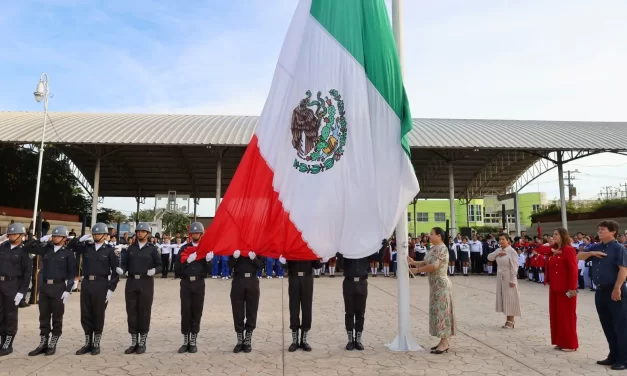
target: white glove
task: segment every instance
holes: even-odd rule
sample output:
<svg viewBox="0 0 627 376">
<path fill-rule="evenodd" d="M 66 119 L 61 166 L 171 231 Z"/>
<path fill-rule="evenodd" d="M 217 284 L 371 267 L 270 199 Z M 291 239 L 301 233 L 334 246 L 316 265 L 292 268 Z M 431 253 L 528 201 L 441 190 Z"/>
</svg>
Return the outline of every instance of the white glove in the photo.
<svg viewBox="0 0 627 376">
<path fill-rule="evenodd" d="M 121 276 L 122 274 L 123 276 L 124 272 L 122 268 L 118 267 L 116 269 L 117 274 Z"/>
<path fill-rule="evenodd" d="M 256 254 L 252 251 L 250 251 L 249 254 L 249 258 L 252 260 L 254 260 L 256 256 Z"/>
<path fill-rule="evenodd" d="M 18 306 L 23 298 L 24 296 L 23 294 L 18 292 L 15 297 L 14 300 L 16 306 Z"/>
<path fill-rule="evenodd" d="M 327 263 L 328 262 L 330 258 L 328 257 L 324 257 L 321 262 L 323 263 Z"/>
<path fill-rule="evenodd" d="M 237 259 L 238 258 L 239 258 L 241 253 L 240 250 L 236 250 L 233 254 L 233 257 Z"/>
<path fill-rule="evenodd" d="M 280 254 L 279 261 L 282 264 L 286 264 L 287 262 L 287 260 L 281 255 Z"/>
<path fill-rule="evenodd" d="M 93 237 L 89 234 L 87 234 L 82 236 L 79 239 L 80 242 L 84 242 Z"/>
<path fill-rule="evenodd" d="M 113 294 L 113 291 L 109 290 L 108 289 L 106 296 L 105 304 L 106 302 L 107 304 Z"/>
<path fill-rule="evenodd" d="M 214 254 L 212 250 L 211 252 L 209 252 L 206 256 L 206 261 L 208 262 L 212 260 L 214 256 Z"/>
<path fill-rule="evenodd" d="M 66 304 L 70 296 L 70 293 L 66 291 L 62 294 L 61 298 L 63 302 L 63 304 Z"/>
<path fill-rule="evenodd" d="M 1 235 L 0 238 L 0 243 L 1 243 L 7 240 L 7 235 L 5 234 L 3 235 Z"/>
<path fill-rule="evenodd" d="M 154 276 L 156 272 L 155 268 L 151 268 L 153 269 L 149 269 L 147 272 L 147 275 L 150 276 Z"/>
<path fill-rule="evenodd" d="M 196 252 L 193 253 L 188 256 L 187 262 L 190 263 L 196 260 L 197 255 Z M 148 275 L 150 275 L 149 273 Z"/>
<path fill-rule="evenodd" d="M 46 235 L 40 238 L 40 242 L 48 242 L 50 240 L 51 236 L 52 235 Z"/>
</svg>

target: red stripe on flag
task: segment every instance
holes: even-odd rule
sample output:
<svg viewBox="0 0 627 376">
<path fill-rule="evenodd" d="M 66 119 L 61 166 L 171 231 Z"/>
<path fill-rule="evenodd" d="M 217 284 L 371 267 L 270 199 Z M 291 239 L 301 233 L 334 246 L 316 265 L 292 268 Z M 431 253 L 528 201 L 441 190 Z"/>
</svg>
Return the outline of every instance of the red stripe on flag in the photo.
<svg viewBox="0 0 627 376">
<path fill-rule="evenodd" d="M 196 250 L 198 260 L 212 250 L 215 255 L 231 255 L 238 248 L 245 257 L 251 250 L 262 256 L 277 257 L 282 254 L 287 260 L 314 260 L 318 258 L 303 239 L 301 233 L 291 221 L 289 213 L 285 211 L 279 198 L 279 194 L 274 190 L 273 183 L 274 174 L 260 153 L 256 134 L 252 139 L 238 167 L 213 221 L 201 240 L 197 250 L 186 248 L 186 255 L 181 255 L 181 260 Z"/>
</svg>

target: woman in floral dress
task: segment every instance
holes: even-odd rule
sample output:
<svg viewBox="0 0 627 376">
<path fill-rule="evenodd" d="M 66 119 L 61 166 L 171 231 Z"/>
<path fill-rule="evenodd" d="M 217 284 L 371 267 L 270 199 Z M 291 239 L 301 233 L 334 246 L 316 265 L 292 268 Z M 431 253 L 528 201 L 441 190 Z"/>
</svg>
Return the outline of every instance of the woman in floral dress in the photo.
<svg viewBox="0 0 627 376">
<path fill-rule="evenodd" d="M 455 325 L 453 309 L 452 290 L 452 285 L 447 275 L 447 271 L 449 260 L 448 247 L 444 244 L 445 232 L 441 227 L 436 227 L 431 230 L 430 237 L 431 249 L 426 255 L 424 261 L 415 261 L 409 257 L 408 261 L 409 265 L 418 268 L 416 273 L 428 273 L 428 277 L 430 289 L 429 318 L 429 325 L 430 335 L 436 337 L 441 338 L 439 344 L 431 349 L 431 353 L 436 354 L 441 354 L 449 351 L 450 345 L 448 339 L 455 334 Z"/>
</svg>

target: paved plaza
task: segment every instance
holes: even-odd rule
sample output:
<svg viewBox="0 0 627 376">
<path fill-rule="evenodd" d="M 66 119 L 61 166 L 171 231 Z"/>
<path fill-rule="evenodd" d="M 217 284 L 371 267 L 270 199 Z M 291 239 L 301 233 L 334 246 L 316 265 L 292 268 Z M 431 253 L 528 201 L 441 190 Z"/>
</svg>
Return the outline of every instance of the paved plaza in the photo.
<svg viewBox="0 0 627 376">
<path fill-rule="evenodd" d="M 495 312 L 495 277 L 453 277 L 454 299 L 458 332 L 452 341 L 452 351 L 443 355 L 432 355 L 427 352 L 393 353 L 384 346 L 394 338 L 397 326 L 396 279 L 380 277 L 368 279 L 370 284 L 364 338 L 365 351 L 344 351 L 346 340 L 341 286 L 342 277 L 331 279 L 324 276 L 314 282 L 314 318 L 310 342 L 314 351 L 290 353 L 286 350 L 290 342 L 287 279 L 262 280 L 258 323 L 253 342 L 253 353 L 232 354 L 235 339 L 229 297 L 231 282 L 208 279 L 204 314 L 199 339 L 199 353 L 178 355 L 181 338 L 179 326 L 179 281 L 156 279 L 155 296 L 147 353 L 143 355 L 123 355 L 130 341 L 127 332 L 124 302 L 124 279 L 120 284 L 109 305 L 100 356 L 77 356 L 73 354 L 84 343 L 79 318 L 79 295 L 74 292 L 66 309 L 63 334 L 56 356 L 27 357 L 27 353 L 38 345 L 38 310 L 35 306 L 19 310 L 20 326 L 14 354 L 0 359 L 0 375 L 195 375 L 312 375 L 360 375 L 497 375 L 601 375 L 615 372 L 594 363 L 607 355 L 607 346 L 596 315 L 592 292 L 583 291 L 579 297 L 578 324 L 581 349 L 574 353 L 564 353 L 551 349 L 549 338 L 548 307 L 548 287 L 521 280 L 522 319 L 518 319 L 514 330 L 501 329 L 505 317 Z M 428 335 L 428 279 L 419 277 L 410 281 L 412 305 L 411 312 L 412 332 L 420 345 L 428 349 L 438 341 Z"/>
</svg>

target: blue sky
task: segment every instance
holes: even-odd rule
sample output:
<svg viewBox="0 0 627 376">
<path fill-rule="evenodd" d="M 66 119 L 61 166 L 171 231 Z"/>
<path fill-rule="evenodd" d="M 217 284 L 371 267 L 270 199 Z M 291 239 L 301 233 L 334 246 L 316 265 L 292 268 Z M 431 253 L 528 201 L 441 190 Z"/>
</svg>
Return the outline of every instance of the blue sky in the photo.
<svg viewBox="0 0 627 376">
<path fill-rule="evenodd" d="M 41 72 L 48 72 L 54 97 L 50 103 L 50 111 L 234 114 L 256 115 L 261 112 L 284 36 L 297 0 L 171 1 L 161 0 L 105 1 L 75 0 L 3 1 L 0 7 L 0 110 L 23 111 L 42 111 L 31 95 Z M 610 0 L 593 3 L 587 0 L 520 1 L 404 0 L 404 25 L 405 81 L 414 117 L 483 118 L 627 121 L 624 90 L 627 85 L 627 50 L 626 1 Z M 583 198 L 594 198 L 602 186 L 626 183 L 627 158 L 598 156 L 578 161 L 568 168 L 582 170 L 577 187 Z M 528 189 L 546 191 L 551 198 L 558 196 L 556 172 L 542 178 Z M 134 201 L 107 199 L 106 204 L 133 211 Z M 209 213 L 211 204 L 203 204 L 202 212 Z M 513 135 L 493 135 L 497 144 L 499 137 L 517 137 Z"/>
</svg>

